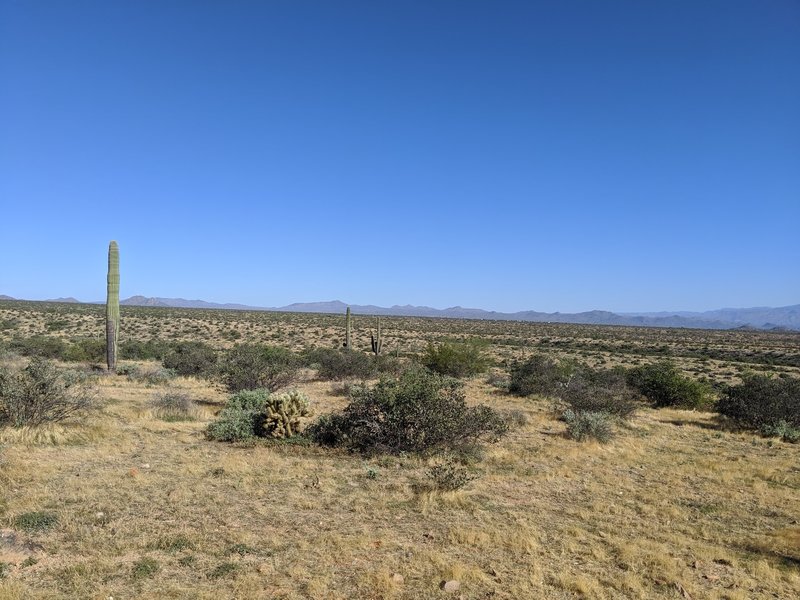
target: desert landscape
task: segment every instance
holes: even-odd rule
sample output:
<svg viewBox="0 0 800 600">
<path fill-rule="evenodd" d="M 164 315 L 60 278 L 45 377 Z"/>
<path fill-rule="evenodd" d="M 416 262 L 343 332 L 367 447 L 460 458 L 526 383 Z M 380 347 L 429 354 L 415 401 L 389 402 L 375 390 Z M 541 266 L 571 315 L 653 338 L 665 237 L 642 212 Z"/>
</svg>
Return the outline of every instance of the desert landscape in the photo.
<svg viewBox="0 0 800 600">
<path fill-rule="evenodd" d="M 35 354 L 51 355 L 59 371 L 80 370 L 96 392 L 92 409 L 54 424 L 0 428 L 0 504 L 4 525 L 0 542 L 0 598 L 355 598 L 629 598 L 791 598 L 800 591 L 800 445 L 732 426 L 711 409 L 654 408 L 643 398 L 632 417 L 615 425 L 612 439 L 575 441 L 559 416 L 552 396 L 509 394 L 510 368 L 534 354 L 588 364 L 594 369 L 631 368 L 670 357 L 686 376 L 707 381 L 713 396 L 748 373 L 770 373 L 777 377 L 798 377 L 800 337 L 792 332 L 678 330 L 413 318 L 382 318 L 383 356 L 396 361 L 395 372 L 424 361 L 428 345 L 469 346 L 474 339 L 485 366 L 480 374 L 461 377 L 467 404 L 491 406 L 509 421 L 506 435 L 451 462 L 442 462 L 447 453 L 359 452 L 322 446 L 303 436 L 228 442 L 209 439 L 207 432 L 231 394 L 215 375 L 178 375 L 160 360 L 125 357 L 169 352 L 180 344 L 203 343 L 221 356 L 239 343 L 279 346 L 299 357 L 320 348 L 344 354 L 345 316 L 133 307 L 121 307 L 120 361 L 115 374 L 103 366 L 104 306 L 2 301 L 0 319 L 6 369 L 22 369 Z M 314 418 L 343 409 L 358 378 L 323 376 L 306 360 L 289 386 L 306 395 Z M 352 353 L 368 358 L 375 318 L 352 317 Z M 432 472 L 443 463 L 466 481 L 438 480 Z M 158 403 L 165 394 L 178 395 L 184 402 L 174 414 Z M 76 350 L 99 353 L 87 360 Z"/>
</svg>

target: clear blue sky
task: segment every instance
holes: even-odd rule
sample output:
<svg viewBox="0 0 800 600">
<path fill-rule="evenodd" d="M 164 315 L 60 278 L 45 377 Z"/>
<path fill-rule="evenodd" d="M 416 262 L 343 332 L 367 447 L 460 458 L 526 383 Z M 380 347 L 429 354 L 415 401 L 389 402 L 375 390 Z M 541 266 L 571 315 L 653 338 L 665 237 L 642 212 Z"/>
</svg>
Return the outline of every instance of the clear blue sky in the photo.
<svg viewBox="0 0 800 600">
<path fill-rule="evenodd" d="M 459 305 L 501 310 L 683 310 L 800 303 L 800 1 L 779 1 L 421 1 L 24 1 L 0 0 L 0 293 L 34 299 L 71 295 L 87 301 L 104 298 L 107 243 L 115 238 L 121 246 L 122 296 L 138 294 L 270 305 L 336 299 L 351 303 Z"/>
</svg>

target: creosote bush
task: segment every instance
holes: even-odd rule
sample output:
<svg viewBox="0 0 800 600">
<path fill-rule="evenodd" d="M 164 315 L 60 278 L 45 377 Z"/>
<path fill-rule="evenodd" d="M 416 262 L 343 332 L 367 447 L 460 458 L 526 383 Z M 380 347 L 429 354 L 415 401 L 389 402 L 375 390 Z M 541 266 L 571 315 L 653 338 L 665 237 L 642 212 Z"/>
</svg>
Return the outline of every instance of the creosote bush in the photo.
<svg viewBox="0 0 800 600">
<path fill-rule="evenodd" d="M 61 371 L 51 361 L 34 357 L 25 368 L 18 371 L 0 367 L 0 425 L 5 424 L 15 427 L 30 426 L 38 426 L 50 422 L 58 422 L 93 408 L 95 403 L 95 391 L 86 381 L 85 375 L 72 371 Z"/>
<path fill-rule="evenodd" d="M 717 406 L 718 412 L 732 420 L 742 427 L 759 430 L 765 435 L 772 437 L 780 437 L 788 441 L 798 441 L 800 437 L 800 379 L 792 377 L 788 378 L 773 378 L 762 375 L 750 375 L 745 377 L 740 385 L 730 386 L 724 393 Z"/>
<path fill-rule="evenodd" d="M 629 385 L 637 390 L 657 408 L 672 407 L 691 409 L 704 409 L 709 408 L 712 402 L 712 391 L 710 387 L 703 383 L 682 375 L 676 365 L 672 361 L 665 360 L 656 363 L 635 367 L 628 372 L 627 379 Z"/>
<path fill-rule="evenodd" d="M 371 356 L 359 351 L 328 348 L 317 348 L 307 353 L 305 357 L 308 365 L 316 368 L 318 377 L 323 380 L 334 381 L 340 381 L 350 379 L 368 379 L 376 375 L 376 365 Z"/>
<path fill-rule="evenodd" d="M 440 374 L 458 378 L 474 376 L 486 372 L 490 363 L 482 352 L 481 345 L 476 341 L 469 342 L 443 342 L 436 345 L 429 343 L 421 359 L 421 363 L 432 371 Z"/>
<path fill-rule="evenodd" d="M 222 356 L 219 368 L 219 377 L 229 391 L 234 392 L 264 388 L 272 392 L 287 386 L 296 381 L 299 372 L 300 362 L 295 354 L 288 350 L 280 347 L 252 344 L 241 344 L 236 346 Z"/>
<path fill-rule="evenodd" d="M 164 357 L 163 364 L 165 368 L 170 369 L 183 376 L 210 377 L 215 374 L 217 363 L 217 351 L 204 342 L 194 341 L 192 342 L 180 342 Z"/>
<path fill-rule="evenodd" d="M 624 371 L 619 369 L 611 370 L 594 370 L 583 367 L 575 372 L 560 392 L 560 397 L 563 404 L 575 413 L 582 413 L 586 412 L 603 413 L 624 420 L 632 417 L 639 405 L 635 392 L 628 387 Z"/>
<path fill-rule="evenodd" d="M 366 454 L 411 452 L 428 453 L 458 449 L 482 441 L 494 441 L 507 432 L 508 426 L 500 414 L 488 406 L 467 406 L 462 386 L 457 380 L 420 369 L 414 369 L 406 372 L 396 379 L 384 378 L 373 386 L 360 387 L 353 390 L 351 403 L 341 412 L 323 416 L 308 430 L 312 439 L 321 445 L 340 446 Z"/>
<path fill-rule="evenodd" d="M 511 368 L 509 386 L 509 392 L 520 396 L 539 395 L 548 396 L 556 394 L 566 385 L 575 369 L 575 365 L 569 361 L 557 360 L 541 354 L 534 354 L 525 361 L 515 363 Z"/>
</svg>

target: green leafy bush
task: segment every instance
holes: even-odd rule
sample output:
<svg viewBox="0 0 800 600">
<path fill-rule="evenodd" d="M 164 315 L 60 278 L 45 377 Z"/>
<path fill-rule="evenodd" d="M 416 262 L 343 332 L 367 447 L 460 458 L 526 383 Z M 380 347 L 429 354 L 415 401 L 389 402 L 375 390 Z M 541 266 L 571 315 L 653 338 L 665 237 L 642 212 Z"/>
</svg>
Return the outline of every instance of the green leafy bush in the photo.
<svg viewBox="0 0 800 600">
<path fill-rule="evenodd" d="M 559 361 L 541 354 L 535 354 L 525 361 L 515 363 L 511 368 L 509 387 L 509 392 L 518 396 L 541 395 L 546 396 L 556 394 L 566 385 L 575 369 L 575 365 L 566 361 Z"/>
<path fill-rule="evenodd" d="M 159 339 L 152 339 L 146 341 L 132 340 L 128 340 L 121 343 L 119 347 L 119 359 L 128 360 L 156 360 L 161 361 L 172 350 L 174 343 Z"/>
<path fill-rule="evenodd" d="M 376 365 L 371 356 L 358 351 L 328 348 L 319 348 L 305 354 L 307 363 L 317 369 L 317 374 L 320 379 L 331 381 L 340 381 L 348 379 L 368 379 L 376 375 Z"/>
<path fill-rule="evenodd" d="M 84 338 L 73 340 L 71 344 L 67 347 L 63 355 L 63 360 L 73 362 L 104 362 L 106 355 L 106 344 L 104 340 L 99 338 Z"/>
<path fill-rule="evenodd" d="M 477 375 L 486 371 L 489 365 L 488 359 L 483 355 L 480 344 L 476 342 L 444 342 L 437 345 L 429 343 L 421 360 L 422 364 L 432 371 L 440 374 L 459 378 Z"/>
<path fill-rule="evenodd" d="M 18 370 L 0 368 L 0 424 L 8 424 L 14 427 L 31 426 L 38 426 L 48 422 L 57 422 L 93 408 L 95 403 L 95 393 L 93 388 L 88 384 L 84 375 L 71 371 L 61 371 L 51 361 L 33 357 L 24 369 Z"/>
<path fill-rule="evenodd" d="M 225 407 L 219 414 L 217 420 L 209 425 L 206 433 L 209 439 L 220 441 L 245 441 L 255 438 L 260 416 L 264 413 L 265 406 L 270 394 L 265 388 L 256 390 L 245 390 L 231 396 Z"/>
<path fill-rule="evenodd" d="M 602 412 L 617 418 L 625 420 L 633 416 L 639 405 L 636 393 L 627 386 L 624 370 L 594 370 L 586 368 L 580 368 L 574 373 L 565 386 L 561 389 L 560 396 L 562 402 L 575 413 L 591 412 L 596 413 Z"/>
<path fill-rule="evenodd" d="M 217 362 L 217 351 L 207 344 L 199 341 L 183 342 L 176 344 L 172 350 L 167 353 L 163 360 L 164 367 L 170 369 L 183 376 L 210 377 L 215 374 Z"/>
<path fill-rule="evenodd" d="M 423 370 L 409 370 L 396 379 L 385 378 L 373 386 L 354 389 L 351 403 L 341 412 L 324 416 L 311 427 L 309 433 L 316 442 L 324 445 L 343 446 L 351 450 L 366 453 L 386 452 L 391 453 L 410 452 L 427 453 L 445 450 L 453 450 L 483 440 L 494 441 L 507 432 L 507 425 L 501 415 L 492 408 L 483 405 L 467 407 L 461 384 L 457 380 Z"/>
<path fill-rule="evenodd" d="M 16 338 L 10 341 L 8 345 L 9 350 L 26 357 L 35 357 L 51 359 L 63 359 L 68 347 L 67 343 L 60 338 L 38 335 L 25 338 Z"/>
<path fill-rule="evenodd" d="M 300 366 L 298 358 L 290 351 L 283 348 L 273 346 L 250 344 L 242 344 L 236 346 L 227 352 L 222 358 L 219 370 L 220 379 L 230 392 L 265 388 L 271 391 L 275 391 L 296 381 Z"/>
<path fill-rule="evenodd" d="M 746 377 L 740 385 L 731 386 L 727 389 L 718 403 L 717 408 L 719 413 L 731 419 L 743 427 L 760 430 L 766 435 L 782 437 L 788 441 L 793 441 L 800 431 L 800 378 L 773 378 L 762 375 L 751 375 Z"/>
<path fill-rule="evenodd" d="M 627 380 L 629 385 L 640 392 L 644 396 L 657 408 L 668 407 L 675 407 L 691 409 L 701 409 L 708 408 L 712 402 L 712 391 L 710 386 L 682 375 L 678 368 L 673 362 L 665 360 L 651 364 L 636 367 L 628 371 Z"/>
</svg>

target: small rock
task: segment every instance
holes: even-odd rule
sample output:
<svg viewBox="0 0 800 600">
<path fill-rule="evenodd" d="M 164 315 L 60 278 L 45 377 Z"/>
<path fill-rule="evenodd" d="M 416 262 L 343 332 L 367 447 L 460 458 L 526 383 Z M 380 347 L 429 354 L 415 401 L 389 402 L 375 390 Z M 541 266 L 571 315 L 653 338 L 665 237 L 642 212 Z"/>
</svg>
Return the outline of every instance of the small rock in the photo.
<svg viewBox="0 0 800 600">
<path fill-rule="evenodd" d="M 150 465 L 149 463 L 145 463 L 141 465 L 142 470 L 143 469 L 150 469 Z"/>
<path fill-rule="evenodd" d="M 95 518 L 99 520 L 104 518 L 105 517 L 105 513 L 103 512 L 99 512 L 95 513 Z"/>
<path fill-rule="evenodd" d="M 130 476 L 135 478 L 136 477 L 139 475 L 139 470 L 135 467 L 130 469 L 129 474 Z"/>
<path fill-rule="evenodd" d="M 398 573 L 394 573 L 391 578 L 392 582 L 396 584 L 400 585 L 404 583 L 404 577 L 400 574 Z"/>
<path fill-rule="evenodd" d="M 457 592 L 460 588 L 460 582 L 456 580 L 451 580 L 447 581 L 443 581 L 441 584 L 441 588 L 446 592 L 452 593 Z"/>
</svg>

